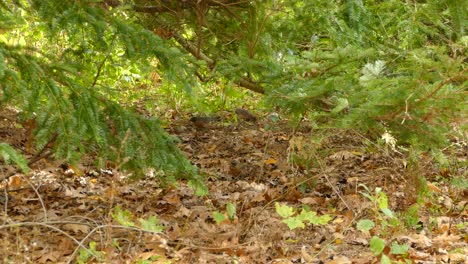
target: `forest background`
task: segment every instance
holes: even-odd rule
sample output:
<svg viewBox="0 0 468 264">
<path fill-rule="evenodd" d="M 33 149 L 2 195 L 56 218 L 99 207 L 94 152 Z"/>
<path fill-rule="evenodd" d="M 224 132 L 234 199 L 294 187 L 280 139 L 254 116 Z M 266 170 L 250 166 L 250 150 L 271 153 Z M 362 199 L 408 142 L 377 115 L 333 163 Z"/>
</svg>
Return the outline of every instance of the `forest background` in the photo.
<svg viewBox="0 0 468 264">
<path fill-rule="evenodd" d="M 154 180 L 166 189 L 186 183 L 199 195 L 208 195 L 207 178 L 179 146 L 183 138 L 171 132 L 184 131 L 192 116 L 221 116 L 221 125 L 242 124 L 241 116 L 235 116 L 234 109 L 241 108 L 251 111 L 259 120 L 257 131 L 273 131 L 276 127 L 288 134 L 289 148 L 297 154 L 286 158 L 290 165 L 301 169 L 319 166 L 320 157 L 311 157 L 303 146 L 327 140 L 338 133 L 354 133 L 361 136 L 361 142 L 369 142 L 402 159 L 406 170 L 417 172 L 427 157 L 434 173 L 449 171 L 458 184 L 466 187 L 466 161 L 456 156 L 466 148 L 466 26 L 467 2 L 459 0 L 429 1 L 367 1 L 357 0 L 335 1 L 232 1 L 228 0 L 164 1 L 139 0 L 67 1 L 1 0 L 0 8 L 0 97 L 4 120 L 23 133 L 21 142 L 2 140 L 0 151 L 4 169 L 3 182 L 22 172 L 26 174 L 38 169 L 38 161 L 46 159 L 66 164 L 66 170 L 90 158 L 94 168 L 109 168 L 131 174 L 132 178 L 146 179 L 149 174 L 156 175 Z M 408 184 L 417 185 L 416 193 L 427 190 L 426 178 L 419 174 Z M 292 139 L 305 128 L 310 132 L 302 134 L 301 143 Z M 266 159 L 265 165 L 277 166 L 277 159 Z"/>
</svg>

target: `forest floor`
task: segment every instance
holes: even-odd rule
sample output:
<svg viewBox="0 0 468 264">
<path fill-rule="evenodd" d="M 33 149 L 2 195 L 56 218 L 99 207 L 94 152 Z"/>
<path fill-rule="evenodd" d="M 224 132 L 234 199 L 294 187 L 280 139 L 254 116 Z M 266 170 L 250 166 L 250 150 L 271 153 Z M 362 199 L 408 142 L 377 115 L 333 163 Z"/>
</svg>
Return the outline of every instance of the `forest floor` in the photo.
<svg viewBox="0 0 468 264">
<path fill-rule="evenodd" d="M 127 173 L 116 170 L 94 168 L 88 159 L 74 167 L 43 159 L 36 161 L 28 175 L 16 174 L 0 184 L 0 263 L 266 263 L 326 263 L 330 264 L 361 263 L 385 263 L 387 257 L 394 263 L 468 263 L 468 244 L 466 168 L 467 147 L 458 141 L 450 157 L 456 165 L 442 169 L 428 156 L 421 156 L 417 163 L 409 163 L 407 155 L 394 150 L 389 146 L 370 141 L 357 132 L 335 130 L 323 135 L 305 125 L 294 132 L 284 120 L 275 122 L 265 116 L 257 122 L 235 121 L 231 118 L 199 129 L 185 118 L 175 119 L 166 127 L 167 131 L 180 139 L 179 147 L 206 178 L 209 195 L 200 198 L 182 181 L 175 187 L 162 188 L 156 179 L 150 177 L 134 182 L 129 180 Z M 29 148 L 27 127 L 16 122 L 14 113 L 3 111 L 0 123 L 0 142 L 6 142 L 27 153 Z M 14 168 L 3 164 L 3 175 L 13 175 Z M 388 197 L 388 210 L 385 210 L 385 197 Z"/>
</svg>

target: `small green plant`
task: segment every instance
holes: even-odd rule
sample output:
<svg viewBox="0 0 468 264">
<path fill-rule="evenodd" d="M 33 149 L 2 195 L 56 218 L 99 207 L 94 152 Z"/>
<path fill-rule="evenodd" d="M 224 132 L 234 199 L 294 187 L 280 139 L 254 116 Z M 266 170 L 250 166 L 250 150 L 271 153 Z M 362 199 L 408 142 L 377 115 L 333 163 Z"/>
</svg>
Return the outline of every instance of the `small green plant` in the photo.
<svg viewBox="0 0 468 264">
<path fill-rule="evenodd" d="M 135 264 L 152 264 L 156 262 L 158 263 L 162 263 L 169 264 L 173 262 L 169 261 L 163 262 L 158 262 L 156 261 L 160 261 L 161 257 L 161 256 L 156 255 L 154 256 L 153 256 L 146 260 L 141 260 L 141 259 L 136 261 Z"/>
<path fill-rule="evenodd" d="M 236 205 L 230 202 L 229 201 L 226 205 L 226 212 L 225 214 L 218 211 L 213 212 L 213 218 L 218 225 L 228 219 L 232 222 L 235 218 L 236 214 Z M 227 215 L 227 219 L 226 217 Z"/>
<path fill-rule="evenodd" d="M 112 217 L 116 222 L 125 227 L 134 228 L 143 230 L 147 232 L 153 232 L 158 233 L 163 231 L 163 226 L 159 225 L 159 221 L 156 216 L 151 216 L 146 219 L 142 218 L 138 218 L 138 223 L 133 220 L 134 217 L 130 211 L 121 209 L 121 206 L 116 206 L 111 214 Z M 89 242 L 89 248 L 81 248 L 78 252 L 77 263 L 80 264 L 90 263 L 94 260 L 98 262 L 104 262 L 105 258 L 105 252 L 97 249 L 99 245 L 94 241 Z M 138 260 L 137 264 L 138 263 L 152 263 L 157 260 L 160 256 L 154 256 L 147 260 Z M 117 239 L 113 239 L 111 246 L 119 251 L 122 251 L 122 248 L 119 244 Z"/>
<path fill-rule="evenodd" d="M 375 215 L 381 230 L 384 231 L 390 227 L 395 227 L 401 225 L 400 221 L 390 209 L 388 205 L 388 198 L 381 188 L 376 188 L 373 194 L 366 186 L 361 184 L 365 191 L 360 193 L 372 202 L 373 206 L 372 210 Z M 373 236 L 369 243 L 370 249 L 375 256 L 381 256 L 380 263 L 392 263 L 391 258 L 387 255 L 383 253 L 387 244 L 386 240 L 378 236 Z M 397 256 L 401 259 L 404 259 L 406 263 L 411 263 L 406 259 L 409 247 L 405 244 L 401 245 L 396 242 L 392 242 L 390 246 L 390 252 L 391 256 Z M 370 234 L 370 230 L 377 226 L 375 222 L 369 219 L 361 219 L 356 226 L 358 230 L 368 235 Z M 412 226 L 416 226 L 418 221 L 417 215 L 418 207 L 412 207 L 408 213 L 406 221 L 407 225 Z"/>
<path fill-rule="evenodd" d="M 384 250 L 387 244 L 385 240 L 376 236 L 373 236 L 370 241 L 370 248 L 372 252 L 375 256 L 381 256 L 381 263 L 389 264 L 392 263 L 402 263 L 400 262 L 392 262 L 391 258 L 387 255 L 383 253 Z M 396 242 L 392 242 L 390 246 L 390 255 L 393 256 L 397 257 L 398 259 L 402 259 L 406 262 L 403 263 L 412 263 L 411 260 L 407 259 L 408 255 L 409 246 L 405 244 L 400 245 Z"/>
<path fill-rule="evenodd" d="M 92 259 L 96 259 L 97 261 L 102 262 L 104 259 L 104 252 L 102 251 L 97 250 L 97 244 L 94 240 L 89 243 L 89 248 L 87 249 L 80 248 L 78 256 L 77 261 L 78 264 L 82 264 L 89 263 Z"/>
<path fill-rule="evenodd" d="M 408 209 L 405 215 L 405 222 L 407 227 L 410 228 L 414 228 L 418 230 L 421 229 L 421 225 L 419 223 L 419 215 L 418 217 L 419 207 L 421 207 L 417 204 L 415 204 Z"/>
<path fill-rule="evenodd" d="M 127 210 L 123 210 L 120 206 L 116 206 L 113 213 L 111 214 L 114 220 L 120 224 L 127 227 L 136 227 L 146 231 L 158 233 L 163 231 L 163 226 L 159 224 L 159 219 L 156 218 L 158 217 L 152 216 L 148 217 L 147 219 L 141 218 L 138 219 L 139 223 L 140 224 L 136 224 L 132 219 L 133 219 L 133 215 Z"/>
<path fill-rule="evenodd" d="M 383 192 L 381 188 L 377 187 L 373 194 L 366 185 L 361 184 L 359 185 L 365 189 L 365 192 L 360 192 L 363 196 L 370 200 L 373 204 L 372 210 L 380 224 L 380 225 L 385 232 L 387 227 L 395 227 L 400 225 L 401 223 L 395 215 L 390 209 L 388 203 L 388 199 L 387 195 Z"/>
<path fill-rule="evenodd" d="M 366 234 L 369 234 L 369 231 L 373 228 L 375 227 L 375 223 L 371 220 L 367 219 L 361 219 L 357 224 L 357 229 Z"/>
<path fill-rule="evenodd" d="M 303 205 L 299 214 L 296 209 L 287 205 L 282 205 L 278 203 L 275 203 L 276 212 L 283 218 L 283 223 L 287 224 L 290 229 L 303 228 L 305 227 L 305 223 L 306 221 L 313 225 L 325 225 L 331 220 L 331 216 L 327 214 L 321 216 L 317 216 L 317 213 L 310 210 L 308 206 Z"/>
</svg>

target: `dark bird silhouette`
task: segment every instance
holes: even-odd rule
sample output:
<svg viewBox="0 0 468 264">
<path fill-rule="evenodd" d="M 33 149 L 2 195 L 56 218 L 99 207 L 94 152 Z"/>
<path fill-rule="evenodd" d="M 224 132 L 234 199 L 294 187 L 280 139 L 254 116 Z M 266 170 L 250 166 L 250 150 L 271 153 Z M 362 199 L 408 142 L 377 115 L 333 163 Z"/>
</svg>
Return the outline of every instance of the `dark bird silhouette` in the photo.
<svg viewBox="0 0 468 264">
<path fill-rule="evenodd" d="M 257 117 L 251 113 L 247 110 L 239 108 L 238 108 L 234 110 L 239 119 L 244 120 L 250 122 L 255 122 L 257 121 Z"/>
</svg>

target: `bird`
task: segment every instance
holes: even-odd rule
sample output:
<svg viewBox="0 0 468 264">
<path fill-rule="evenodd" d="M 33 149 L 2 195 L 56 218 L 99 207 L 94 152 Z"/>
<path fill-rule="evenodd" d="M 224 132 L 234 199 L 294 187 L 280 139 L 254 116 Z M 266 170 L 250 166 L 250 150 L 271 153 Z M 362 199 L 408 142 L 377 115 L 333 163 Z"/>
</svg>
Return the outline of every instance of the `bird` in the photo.
<svg viewBox="0 0 468 264">
<path fill-rule="evenodd" d="M 221 118 L 219 117 L 208 117 L 194 116 L 190 118 L 190 120 L 196 128 L 210 128 L 213 124 L 214 123 L 221 121 Z"/>
<path fill-rule="evenodd" d="M 241 119 L 250 122 L 255 122 L 257 121 L 257 117 L 251 113 L 247 110 L 241 108 L 237 108 L 236 110 L 235 108 L 235 112 L 239 119 Z"/>
</svg>

